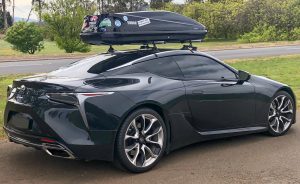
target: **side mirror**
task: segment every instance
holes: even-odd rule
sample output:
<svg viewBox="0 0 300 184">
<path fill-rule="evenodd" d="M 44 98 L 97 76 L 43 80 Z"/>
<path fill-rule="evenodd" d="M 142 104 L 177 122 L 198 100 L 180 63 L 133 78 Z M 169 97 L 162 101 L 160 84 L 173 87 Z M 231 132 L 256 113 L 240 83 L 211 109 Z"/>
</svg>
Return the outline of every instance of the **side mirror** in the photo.
<svg viewBox="0 0 300 184">
<path fill-rule="evenodd" d="M 244 82 L 249 80 L 251 76 L 249 73 L 241 70 L 239 70 L 238 73 L 238 82 L 239 84 L 243 84 Z"/>
</svg>

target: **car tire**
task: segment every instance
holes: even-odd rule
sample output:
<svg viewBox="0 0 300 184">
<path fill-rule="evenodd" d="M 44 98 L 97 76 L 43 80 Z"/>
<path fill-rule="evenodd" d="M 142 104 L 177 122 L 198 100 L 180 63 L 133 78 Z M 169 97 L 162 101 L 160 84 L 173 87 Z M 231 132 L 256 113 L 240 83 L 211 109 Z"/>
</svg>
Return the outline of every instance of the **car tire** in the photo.
<svg viewBox="0 0 300 184">
<path fill-rule="evenodd" d="M 296 114 L 295 101 L 291 96 L 290 94 L 284 91 L 278 91 L 273 97 L 269 107 L 268 120 L 268 134 L 272 136 L 280 136 L 286 134 L 290 128 L 295 122 Z"/>
<path fill-rule="evenodd" d="M 164 154 L 165 152 L 167 141 L 167 133 L 165 124 L 161 116 L 155 111 L 151 109 L 147 108 L 143 108 L 134 111 L 128 116 L 122 124 L 117 135 L 116 144 L 116 157 L 117 165 L 121 166 L 130 172 L 139 173 L 147 171 L 153 168 L 157 164 Z"/>
</svg>

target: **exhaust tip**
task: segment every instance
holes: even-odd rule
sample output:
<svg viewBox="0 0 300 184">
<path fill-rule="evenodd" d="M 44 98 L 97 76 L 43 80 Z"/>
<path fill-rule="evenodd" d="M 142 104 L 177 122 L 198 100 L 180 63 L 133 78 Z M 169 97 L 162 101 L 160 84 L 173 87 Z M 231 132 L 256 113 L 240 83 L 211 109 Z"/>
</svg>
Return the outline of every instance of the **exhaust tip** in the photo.
<svg viewBox="0 0 300 184">
<path fill-rule="evenodd" d="M 55 157 L 70 159 L 75 159 L 75 157 L 71 151 L 70 151 L 66 148 L 60 145 L 48 144 L 43 144 L 42 146 L 44 151 L 49 155 Z"/>
</svg>

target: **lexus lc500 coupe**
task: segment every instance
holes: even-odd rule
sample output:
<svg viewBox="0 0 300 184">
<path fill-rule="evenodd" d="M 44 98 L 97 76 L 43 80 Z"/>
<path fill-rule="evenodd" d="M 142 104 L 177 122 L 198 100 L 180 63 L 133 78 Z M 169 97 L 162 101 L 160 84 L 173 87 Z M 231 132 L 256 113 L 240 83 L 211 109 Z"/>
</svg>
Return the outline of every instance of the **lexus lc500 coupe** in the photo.
<svg viewBox="0 0 300 184">
<path fill-rule="evenodd" d="M 284 135 L 295 121 L 296 110 L 295 97 L 290 87 L 284 84 L 263 77 L 252 75 L 246 72 L 236 70 L 213 57 L 204 53 L 190 50 L 169 50 L 141 49 L 133 51 L 122 51 L 101 54 L 76 62 L 47 74 L 43 74 L 16 80 L 8 88 L 7 104 L 4 117 L 4 128 L 10 141 L 42 150 L 52 156 L 74 159 L 114 161 L 124 168 L 132 172 L 143 172 L 153 168 L 166 153 L 190 144 L 206 140 L 252 133 L 267 132 L 273 136 Z"/>
</svg>

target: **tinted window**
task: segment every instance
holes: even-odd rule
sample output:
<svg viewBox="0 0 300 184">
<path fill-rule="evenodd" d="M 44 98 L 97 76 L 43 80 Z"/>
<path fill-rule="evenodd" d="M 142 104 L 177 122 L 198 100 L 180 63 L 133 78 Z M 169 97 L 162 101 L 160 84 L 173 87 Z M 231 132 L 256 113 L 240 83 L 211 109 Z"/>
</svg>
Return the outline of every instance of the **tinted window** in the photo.
<svg viewBox="0 0 300 184">
<path fill-rule="evenodd" d="M 212 80 L 229 79 L 236 79 L 236 77 L 234 73 L 224 66 L 214 60 L 207 57 L 201 56 L 187 55 L 183 55 L 181 56 L 174 56 L 174 59 L 178 64 L 183 73 L 185 78 L 192 79 Z"/>
<path fill-rule="evenodd" d="M 163 57 L 165 58 L 160 58 L 147 61 L 139 63 L 136 65 L 140 68 L 151 73 L 158 74 L 156 75 L 163 76 L 173 78 L 183 78 L 182 73 L 179 68 L 177 64 L 172 59 L 172 57 Z"/>
<path fill-rule="evenodd" d="M 48 74 L 51 75 L 57 76 L 72 77 L 89 77 L 96 76 L 96 73 L 87 72 L 91 69 L 90 68 L 99 63 L 101 63 L 114 57 L 116 56 L 109 54 L 102 54 L 104 55 L 99 55 L 83 59 L 73 63 L 65 67 L 60 68 L 57 70 L 50 73 Z"/>
<path fill-rule="evenodd" d="M 88 70 L 89 73 L 93 73 L 98 74 L 114 68 L 118 67 L 134 60 L 144 56 L 145 55 L 138 54 L 134 53 L 136 54 L 128 54 L 118 55 L 106 60 L 107 61 L 100 62 L 93 66 Z"/>
<path fill-rule="evenodd" d="M 152 54 L 151 52 L 146 52 L 138 51 L 136 52 L 121 53 L 115 54 L 102 54 L 84 59 L 73 63 L 67 66 L 50 73 L 50 75 L 58 76 L 71 77 L 91 77 L 96 76 L 105 72 L 112 69 L 119 67 L 132 61 L 139 58 Z"/>
</svg>

